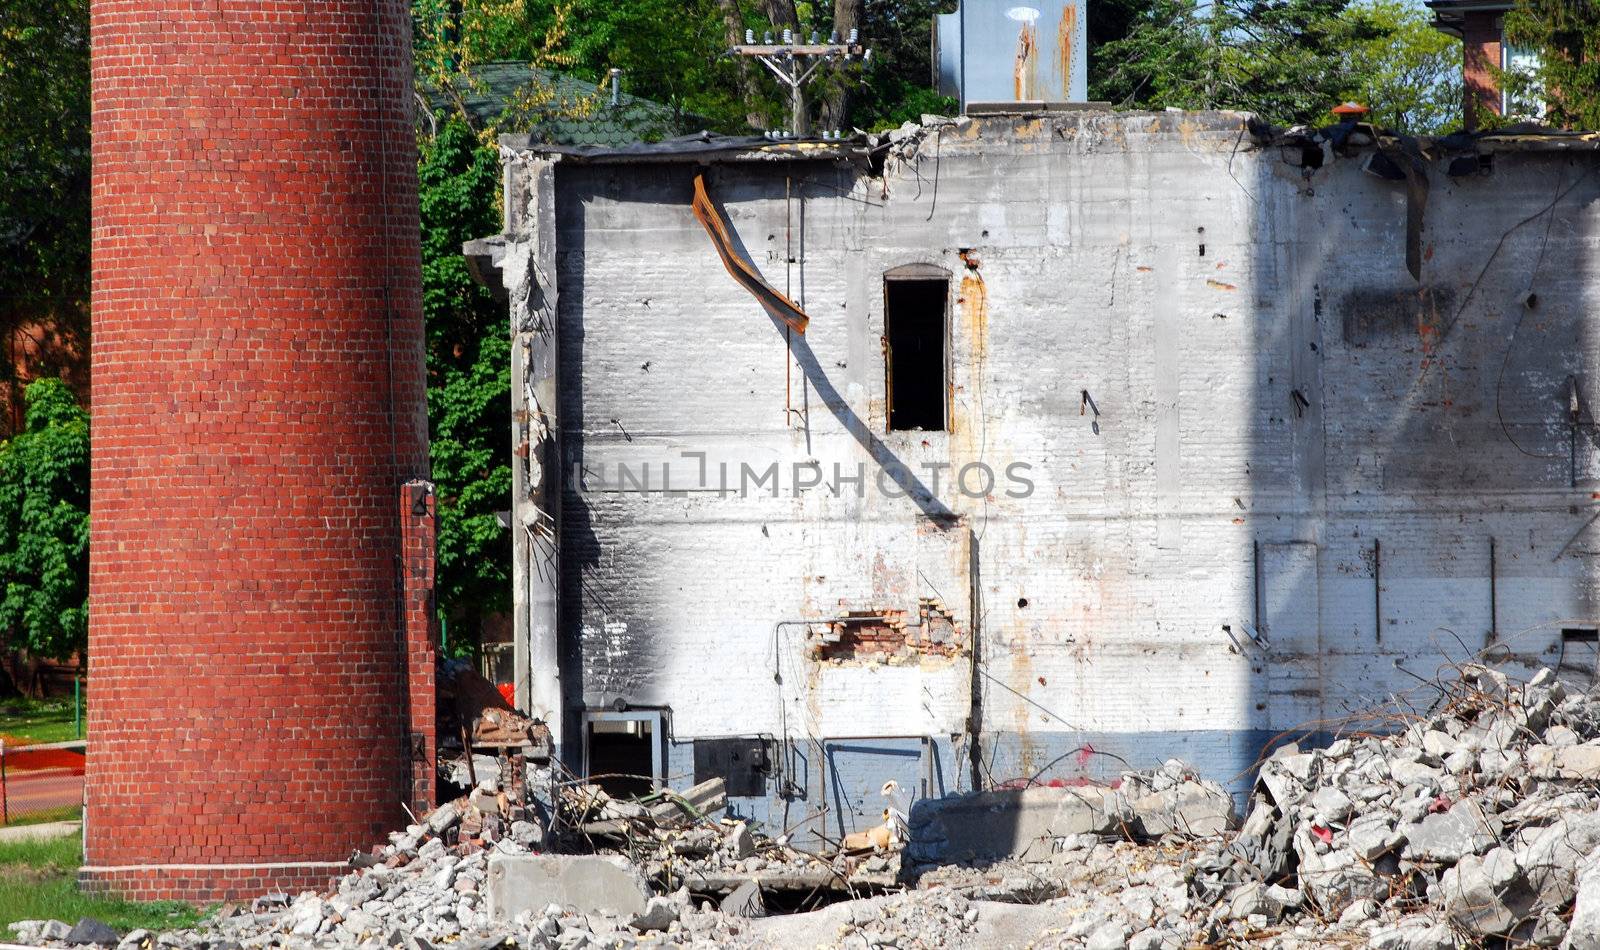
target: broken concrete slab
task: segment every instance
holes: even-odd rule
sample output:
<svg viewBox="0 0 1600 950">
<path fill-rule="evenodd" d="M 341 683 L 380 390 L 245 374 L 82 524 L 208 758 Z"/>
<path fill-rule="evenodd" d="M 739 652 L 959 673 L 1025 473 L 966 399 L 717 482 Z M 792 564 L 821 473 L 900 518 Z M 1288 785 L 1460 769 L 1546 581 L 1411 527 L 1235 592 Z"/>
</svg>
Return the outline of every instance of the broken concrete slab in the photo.
<svg viewBox="0 0 1600 950">
<path fill-rule="evenodd" d="M 635 867 L 624 858 L 594 855 L 541 855 L 496 853 L 489 858 L 485 888 L 489 919 L 508 922 L 523 912 L 538 914 L 552 903 L 582 914 L 610 911 L 626 918 L 646 911 L 651 892 Z"/>
</svg>

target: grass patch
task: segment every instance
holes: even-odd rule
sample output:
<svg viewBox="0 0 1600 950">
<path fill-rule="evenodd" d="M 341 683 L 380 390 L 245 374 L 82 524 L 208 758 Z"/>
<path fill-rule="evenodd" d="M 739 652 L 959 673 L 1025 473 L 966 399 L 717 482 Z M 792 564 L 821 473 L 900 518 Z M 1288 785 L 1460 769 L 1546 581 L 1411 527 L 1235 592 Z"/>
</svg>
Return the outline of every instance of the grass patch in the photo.
<svg viewBox="0 0 1600 950">
<path fill-rule="evenodd" d="M 70 698 L 51 700 L 13 699 L 0 704 L 0 734 L 42 742 L 63 742 L 80 738 L 74 723 L 74 705 Z"/>
<path fill-rule="evenodd" d="M 43 841 L 0 842 L 0 927 L 19 920 L 55 918 L 72 924 L 82 917 L 94 917 L 123 932 L 137 928 L 157 930 L 191 926 L 200 918 L 201 911 L 193 906 L 172 902 L 138 903 L 84 894 L 77 890 L 75 875 L 81 861 L 81 835 Z M 0 940 L 8 939 L 10 933 L 0 932 Z"/>
</svg>

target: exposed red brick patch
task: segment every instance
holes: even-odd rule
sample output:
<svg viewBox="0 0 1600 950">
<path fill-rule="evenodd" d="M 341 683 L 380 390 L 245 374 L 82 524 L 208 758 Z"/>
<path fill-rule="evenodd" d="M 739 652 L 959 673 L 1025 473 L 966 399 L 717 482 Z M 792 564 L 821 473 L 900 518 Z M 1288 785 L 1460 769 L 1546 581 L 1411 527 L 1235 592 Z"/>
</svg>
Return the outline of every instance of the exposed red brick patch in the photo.
<svg viewBox="0 0 1600 950">
<path fill-rule="evenodd" d="M 897 609 L 847 611 L 844 616 L 829 622 L 825 633 L 814 634 L 810 646 L 811 658 L 822 661 L 877 660 L 891 663 L 916 660 L 925 657 L 955 657 L 966 649 L 966 634 L 955 622 L 950 612 L 937 599 L 925 598 L 920 600 L 916 617 L 908 620 L 908 611 Z"/>
</svg>

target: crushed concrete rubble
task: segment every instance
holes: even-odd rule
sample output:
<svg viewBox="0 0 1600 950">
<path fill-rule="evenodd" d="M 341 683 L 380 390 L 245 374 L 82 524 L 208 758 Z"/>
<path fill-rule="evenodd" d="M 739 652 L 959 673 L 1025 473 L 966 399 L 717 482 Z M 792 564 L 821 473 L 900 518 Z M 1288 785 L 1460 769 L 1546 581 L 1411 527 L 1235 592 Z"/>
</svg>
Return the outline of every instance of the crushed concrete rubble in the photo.
<svg viewBox="0 0 1600 950">
<path fill-rule="evenodd" d="M 1349 734 L 1322 748 L 1281 747 L 1262 764 L 1242 822 L 1235 821 L 1230 795 L 1175 762 L 1104 785 L 1003 789 L 915 804 L 904 822 L 896 805 L 886 809 L 888 842 L 814 855 L 725 816 L 726 791 L 716 779 L 686 791 L 625 800 L 534 763 L 509 790 L 490 777 L 465 798 L 439 807 L 365 856 L 328 893 L 269 894 L 246 906 L 226 906 L 192 931 L 122 935 L 120 950 L 155 948 L 357 947 L 548 947 L 989 947 L 1175 948 L 1198 945 L 1335 946 L 1413 950 L 1494 944 L 1600 950 L 1600 695 L 1572 694 L 1547 670 L 1522 683 L 1475 665 L 1447 684 L 1432 711 L 1396 722 L 1392 732 Z M 27 921 L 10 926 L 19 943 L 65 947 L 79 931 L 103 946 L 114 934 L 80 922 Z M 825 890 L 837 902 L 786 914 Z"/>
</svg>

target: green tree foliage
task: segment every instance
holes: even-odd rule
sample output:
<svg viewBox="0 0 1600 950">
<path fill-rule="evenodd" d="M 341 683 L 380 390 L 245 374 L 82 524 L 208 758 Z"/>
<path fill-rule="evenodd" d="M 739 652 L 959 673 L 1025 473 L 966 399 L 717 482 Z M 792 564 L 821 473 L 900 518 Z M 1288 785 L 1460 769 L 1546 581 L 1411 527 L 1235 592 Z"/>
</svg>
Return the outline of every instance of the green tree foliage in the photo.
<svg viewBox="0 0 1600 950">
<path fill-rule="evenodd" d="M 88 417 L 69 388 L 60 379 L 41 379 L 26 387 L 26 429 L 0 446 L 0 625 L 9 632 L 11 645 L 25 647 L 37 655 L 60 658 L 85 648 L 88 622 L 87 583 L 89 529 L 88 498 L 90 444 Z"/>
<path fill-rule="evenodd" d="M 573 0 L 561 5 L 528 5 L 529 30 L 540 36 L 560 32 L 554 47 L 569 60 L 568 71 L 579 77 L 605 86 L 612 68 L 622 69 L 625 91 L 666 104 L 682 115 L 706 118 L 712 128 L 724 131 L 742 131 L 746 114 L 738 83 L 738 64 L 726 55 L 726 29 L 717 0 Z"/>
<path fill-rule="evenodd" d="M 1505 38 L 1509 43 L 1537 54 L 1538 66 L 1528 72 L 1510 70 L 1498 77 L 1513 101 L 1545 103 L 1545 121 L 1558 127 L 1591 130 L 1600 129 L 1600 3 L 1595 0 L 1520 0 L 1504 17 Z"/>
<path fill-rule="evenodd" d="M 90 222 L 89 88 L 88 0 L 0 0 L 0 332 L 30 329 L 52 371 L 79 372 L 87 355 Z M 0 381 L 14 383 L 12 362 L 0 359 Z"/>
<path fill-rule="evenodd" d="M 923 114 L 952 115 L 959 109 L 955 99 L 939 94 L 932 84 L 934 67 L 931 58 L 932 17 L 950 6 L 939 0 L 865 0 L 861 35 L 873 51 L 873 58 L 857 81 L 852 74 L 845 79 L 857 82 L 848 123 L 867 130 L 897 127 L 907 121 L 919 121 Z"/>
<path fill-rule="evenodd" d="M 1459 56 L 1450 40 L 1427 27 L 1426 14 L 1396 0 L 1218 0 L 1202 4 L 1192 0 L 1154 0 L 1131 17 L 1126 35 L 1101 43 L 1092 94 L 1121 105 L 1146 108 L 1235 109 L 1250 111 L 1279 124 L 1328 122 L 1330 108 L 1346 99 L 1360 99 L 1373 108 L 1375 120 L 1410 132 L 1435 131 L 1457 120 Z"/>
<path fill-rule="evenodd" d="M 510 508 L 510 351 L 508 319 L 504 306 L 471 278 L 460 250 L 462 242 L 498 232 L 499 161 L 495 150 L 485 147 L 460 118 L 443 120 L 436 137 L 422 143 L 419 177 L 432 469 L 438 500 L 438 588 L 440 604 L 452 618 L 452 625 L 476 632 L 483 617 L 510 609 L 510 533 L 499 525 L 496 514 Z"/>
<path fill-rule="evenodd" d="M 1353 82 L 1346 97 L 1370 106 L 1371 120 L 1380 126 L 1415 134 L 1439 134 L 1460 126 L 1463 91 L 1461 41 L 1432 27 L 1428 12 L 1404 0 L 1365 0 L 1346 9 L 1344 17 L 1365 22 L 1372 37 L 1349 49 L 1349 64 Z"/>
<path fill-rule="evenodd" d="M 438 85 L 475 64 L 500 60 L 522 60 L 531 62 L 545 51 L 544 38 L 532 34 L 528 0 L 413 0 L 412 7 L 414 59 L 418 75 Z M 559 30 L 560 13 L 552 8 L 551 27 Z"/>
</svg>

